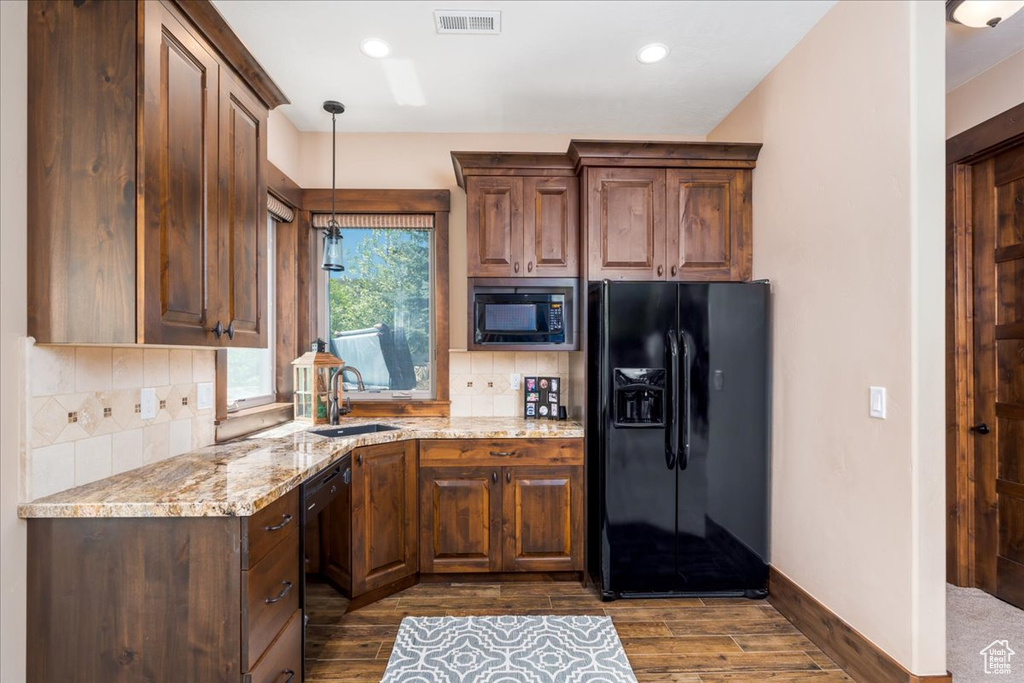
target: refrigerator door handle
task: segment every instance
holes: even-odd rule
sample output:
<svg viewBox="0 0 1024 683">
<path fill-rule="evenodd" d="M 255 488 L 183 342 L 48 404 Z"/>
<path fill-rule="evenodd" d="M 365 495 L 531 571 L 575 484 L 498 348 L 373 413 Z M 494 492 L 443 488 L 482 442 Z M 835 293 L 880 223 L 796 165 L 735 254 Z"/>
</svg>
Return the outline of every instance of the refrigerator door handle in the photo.
<svg viewBox="0 0 1024 683">
<path fill-rule="evenodd" d="M 669 416 L 669 424 L 666 433 L 666 464 L 668 469 L 675 470 L 679 455 L 679 439 L 678 416 L 679 394 L 679 365 L 680 357 L 678 340 L 675 331 L 670 329 L 666 334 L 669 357 L 670 377 L 669 405 L 667 407 L 667 412 Z"/>
<path fill-rule="evenodd" d="M 684 471 L 687 467 L 690 453 L 691 431 L 691 413 L 692 391 L 691 378 L 692 356 L 693 350 L 690 335 L 684 330 L 680 330 L 679 335 L 681 341 L 684 369 L 684 374 L 685 393 L 683 403 L 684 418 L 681 425 L 685 431 L 682 440 L 682 448 L 678 459 L 679 469 Z"/>
</svg>

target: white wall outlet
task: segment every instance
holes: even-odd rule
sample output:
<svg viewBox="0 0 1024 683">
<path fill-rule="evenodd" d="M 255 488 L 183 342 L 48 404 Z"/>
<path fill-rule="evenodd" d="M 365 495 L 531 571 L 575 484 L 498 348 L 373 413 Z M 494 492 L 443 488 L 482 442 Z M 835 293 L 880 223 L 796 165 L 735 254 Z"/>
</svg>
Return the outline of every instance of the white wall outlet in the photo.
<svg viewBox="0 0 1024 683">
<path fill-rule="evenodd" d="M 509 377 L 510 387 L 511 391 L 519 391 L 521 384 L 521 374 L 517 373 L 511 373 Z"/>
<path fill-rule="evenodd" d="M 202 382 L 197 384 L 197 401 L 196 410 L 212 409 L 214 401 L 214 384 L 211 382 Z"/>
<path fill-rule="evenodd" d="M 156 394 L 154 388 L 142 388 L 140 398 L 140 417 L 144 420 L 154 419 L 156 417 L 158 404 Z"/>
<path fill-rule="evenodd" d="M 870 417 L 882 419 L 886 419 L 887 415 L 887 400 L 885 387 L 875 387 L 873 386 L 869 388 L 870 397 L 869 404 L 869 413 Z"/>
</svg>

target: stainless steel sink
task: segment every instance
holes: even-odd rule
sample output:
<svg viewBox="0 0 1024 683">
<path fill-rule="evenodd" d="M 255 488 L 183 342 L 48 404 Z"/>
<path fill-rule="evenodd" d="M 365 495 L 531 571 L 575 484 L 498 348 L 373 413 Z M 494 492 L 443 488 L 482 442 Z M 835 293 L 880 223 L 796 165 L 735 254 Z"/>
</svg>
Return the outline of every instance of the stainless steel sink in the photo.
<svg viewBox="0 0 1024 683">
<path fill-rule="evenodd" d="M 335 427 L 327 429 L 315 430 L 314 433 L 325 437 L 334 438 L 345 437 L 364 434 L 396 430 L 400 427 L 377 423 L 373 423 L 343 427 Z"/>
</svg>

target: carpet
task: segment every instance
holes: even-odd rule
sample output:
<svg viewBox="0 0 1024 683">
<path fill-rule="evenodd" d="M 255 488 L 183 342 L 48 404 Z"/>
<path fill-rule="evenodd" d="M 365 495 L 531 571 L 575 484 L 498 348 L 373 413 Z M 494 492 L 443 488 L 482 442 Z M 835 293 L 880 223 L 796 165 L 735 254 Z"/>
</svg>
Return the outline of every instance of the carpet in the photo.
<svg viewBox="0 0 1024 683">
<path fill-rule="evenodd" d="M 1024 612 L 976 588 L 963 588 L 947 585 L 947 668 L 953 675 L 955 683 L 970 683 L 996 680 L 1007 681 L 1024 681 Z M 1009 656 L 1010 675 L 993 675 L 985 673 L 985 657 L 981 652 L 997 641 L 1008 641 L 1007 645 L 1014 654 Z"/>
<path fill-rule="evenodd" d="M 637 683 L 610 618 L 593 616 L 501 616 L 497 617 L 408 617 L 403 619 L 381 683 Z"/>
</svg>

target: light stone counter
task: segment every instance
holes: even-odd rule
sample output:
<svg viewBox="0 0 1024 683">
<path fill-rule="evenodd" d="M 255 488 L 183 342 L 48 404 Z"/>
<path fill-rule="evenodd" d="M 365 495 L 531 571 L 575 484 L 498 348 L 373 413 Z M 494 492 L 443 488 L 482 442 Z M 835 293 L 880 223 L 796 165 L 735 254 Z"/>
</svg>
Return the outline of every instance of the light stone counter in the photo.
<svg viewBox="0 0 1024 683">
<path fill-rule="evenodd" d="M 328 438 L 310 432 L 308 424 L 294 422 L 224 444 L 215 445 L 19 505 L 18 512 L 21 518 L 250 516 L 357 447 L 413 439 L 583 438 L 583 428 L 578 422 L 533 420 L 516 418 L 355 418 L 342 420 L 342 427 L 376 422 L 400 427 L 396 430 L 341 438 Z"/>
</svg>

